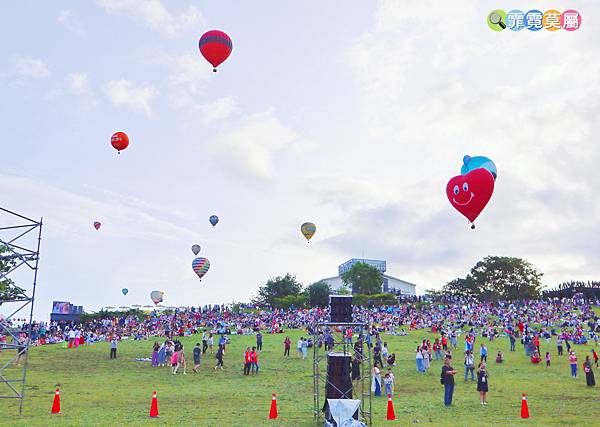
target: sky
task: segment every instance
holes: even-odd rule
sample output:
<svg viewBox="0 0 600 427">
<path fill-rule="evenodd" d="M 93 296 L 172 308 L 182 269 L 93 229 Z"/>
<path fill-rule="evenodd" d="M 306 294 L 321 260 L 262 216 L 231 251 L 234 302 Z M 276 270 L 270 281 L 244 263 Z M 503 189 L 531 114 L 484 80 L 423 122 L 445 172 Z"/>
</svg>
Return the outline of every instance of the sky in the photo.
<svg viewBox="0 0 600 427">
<path fill-rule="evenodd" d="M 102 0 L 85 2 L 10 2 L 3 6 L 7 19 L 0 30 L 0 115 L 3 132 L 1 143 L 0 206 L 34 218 L 44 217 L 35 317 L 47 320 L 52 300 L 69 301 L 88 310 L 149 303 L 151 290 L 164 290 L 166 305 L 199 305 L 250 300 L 267 279 L 290 272 L 306 285 L 337 273 L 337 266 L 353 256 L 388 260 L 388 274 L 416 284 L 419 293 L 465 275 L 477 261 L 488 255 L 523 257 L 544 273 L 543 285 L 551 287 L 568 280 L 600 279 L 599 173 L 600 63 L 600 2 L 570 1 L 407 0 L 302 2 L 288 1 L 221 2 L 140 0 Z M 446 200 L 446 181 L 459 174 L 464 154 L 489 156 L 499 168 L 494 196 L 477 221 L 476 231 Z M 485 22 L 489 11 L 496 9 L 577 9 L 583 17 L 579 31 L 491 31 Z M 233 40 L 233 53 L 216 74 L 198 51 L 198 38 L 211 28 L 226 31 Z M 212 267 L 200 283 L 191 269 L 191 244 L 200 244 Z M 118 130 L 128 133 L 131 146 L 119 155 L 110 145 L 110 136 Z M 298 229 L 305 221 L 315 222 L 318 231 L 308 245 Z M 213 213 L 221 218 L 214 229 L 207 220 Z M 103 224 L 97 232 L 92 225 L 95 220 Z"/>
</svg>

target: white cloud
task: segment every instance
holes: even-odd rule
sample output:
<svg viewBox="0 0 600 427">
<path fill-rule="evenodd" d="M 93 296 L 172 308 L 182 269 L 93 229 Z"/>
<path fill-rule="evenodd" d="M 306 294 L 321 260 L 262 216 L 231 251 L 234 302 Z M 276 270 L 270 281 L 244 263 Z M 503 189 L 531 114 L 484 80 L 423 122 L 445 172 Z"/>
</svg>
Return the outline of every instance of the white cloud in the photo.
<svg viewBox="0 0 600 427">
<path fill-rule="evenodd" d="M 158 31 L 173 36 L 181 34 L 189 29 L 200 26 L 204 21 L 202 14 L 197 8 L 191 5 L 184 11 L 174 14 L 170 12 L 160 0 L 98 0 L 97 3 L 101 7 L 108 13 L 113 14 L 124 14 L 139 23 L 153 30 Z"/>
<path fill-rule="evenodd" d="M 198 95 L 204 88 L 211 75 L 210 68 L 205 65 L 198 55 L 185 54 L 178 57 L 170 57 L 164 58 L 162 62 L 168 65 L 173 71 L 169 79 L 170 84 L 177 89 L 179 95 L 186 94 L 189 96 L 194 95 Z"/>
<path fill-rule="evenodd" d="M 17 57 L 14 61 L 14 69 L 17 75 L 36 79 L 47 77 L 51 74 L 46 64 L 43 60 L 29 57 Z"/>
<path fill-rule="evenodd" d="M 120 80 L 114 80 L 107 83 L 104 88 L 105 95 L 108 97 L 115 106 L 125 106 L 135 110 L 139 110 L 144 111 L 149 117 L 152 113 L 150 103 L 156 92 L 152 86 L 141 86 L 135 87 L 130 81 L 123 79 Z"/>
<path fill-rule="evenodd" d="M 83 73 L 74 73 L 67 75 L 66 80 L 67 87 L 72 94 L 81 95 L 88 95 L 92 94 L 92 90 L 89 84 L 87 74 Z"/>
<path fill-rule="evenodd" d="M 57 17 L 57 21 L 67 29 L 72 32 L 79 35 L 83 35 L 85 33 L 82 25 L 74 11 L 69 9 L 65 9 L 60 11 Z"/>
<path fill-rule="evenodd" d="M 219 120 L 223 120 L 229 117 L 232 113 L 236 111 L 238 107 L 237 100 L 235 97 L 229 96 L 227 97 L 219 98 L 210 103 L 196 106 L 202 124 L 206 125 Z"/>
<path fill-rule="evenodd" d="M 288 146 L 297 139 L 297 134 L 292 130 L 281 123 L 275 116 L 272 110 L 246 116 L 238 126 L 218 135 L 209 145 L 208 149 L 213 151 L 223 164 L 227 164 L 237 172 L 247 176 L 258 178 L 270 178 L 273 173 L 273 161 L 276 153 Z"/>
</svg>

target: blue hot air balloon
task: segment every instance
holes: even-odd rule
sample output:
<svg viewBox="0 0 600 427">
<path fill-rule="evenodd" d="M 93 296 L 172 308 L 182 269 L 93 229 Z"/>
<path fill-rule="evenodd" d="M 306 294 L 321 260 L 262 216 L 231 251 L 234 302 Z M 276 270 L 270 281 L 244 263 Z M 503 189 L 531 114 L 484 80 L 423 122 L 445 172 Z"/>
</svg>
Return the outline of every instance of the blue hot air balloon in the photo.
<svg viewBox="0 0 600 427">
<path fill-rule="evenodd" d="M 461 174 L 464 175 L 475 169 L 483 168 L 489 171 L 493 176 L 495 181 L 497 177 L 497 170 L 496 166 L 492 160 L 486 157 L 482 156 L 475 156 L 473 157 L 466 155 L 463 158 L 463 164 L 461 168 Z"/>
<path fill-rule="evenodd" d="M 209 221 L 213 226 L 214 227 L 219 221 L 219 220 L 218 216 L 214 215 L 211 215 L 213 216 L 210 216 Z"/>
<path fill-rule="evenodd" d="M 127 295 L 129 291 L 128 290 L 127 288 L 123 288 L 122 291 L 123 295 Z"/>
</svg>

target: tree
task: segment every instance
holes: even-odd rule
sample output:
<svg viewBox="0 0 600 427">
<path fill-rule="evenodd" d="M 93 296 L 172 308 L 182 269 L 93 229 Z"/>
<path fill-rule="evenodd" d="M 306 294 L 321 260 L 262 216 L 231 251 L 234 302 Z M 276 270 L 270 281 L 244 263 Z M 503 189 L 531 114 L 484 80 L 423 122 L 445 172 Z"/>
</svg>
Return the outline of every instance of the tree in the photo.
<svg viewBox="0 0 600 427">
<path fill-rule="evenodd" d="M 383 281 L 382 275 L 378 269 L 363 262 L 357 262 L 347 271 L 341 275 L 343 282 L 347 285 L 352 285 L 352 294 L 363 294 L 368 295 L 380 293 Z"/>
<path fill-rule="evenodd" d="M 308 295 L 308 303 L 310 307 L 326 307 L 329 303 L 329 296 L 331 293 L 331 288 L 329 284 L 323 281 L 319 281 L 310 285 L 307 289 Z"/>
<path fill-rule="evenodd" d="M 533 265 L 523 259 L 511 257 L 488 256 L 474 266 L 465 279 L 455 279 L 444 286 L 443 293 L 447 296 L 454 296 L 475 297 L 484 301 L 497 300 L 537 299 L 540 295 L 541 289 L 541 278 L 543 274 L 537 271 Z"/>
<path fill-rule="evenodd" d="M 12 301 L 21 298 L 25 296 L 25 290 L 15 285 L 13 281 L 9 278 L 2 276 L 0 278 L 0 304 L 4 301 Z M 3 254 L 9 254 L 11 253 L 6 246 L 0 246 L 0 275 L 8 273 L 10 269 L 14 267 L 17 262 L 13 259 L 2 259 Z"/>
<path fill-rule="evenodd" d="M 300 282 L 297 281 L 296 277 L 288 273 L 282 277 L 280 276 L 269 279 L 264 285 L 259 287 L 257 299 L 256 297 L 253 302 L 260 305 L 265 305 L 269 304 L 276 307 L 276 300 L 282 298 L 289 296 L 298 296 L 302 290 L 302 286 Z"/>
<path fill-rule="evenodd" d="M 340 295 L 351 295 L 352 292 L 346 284 L 345 284 L 341 286 L 335 291 L 335 294 Z"/>
</svg>

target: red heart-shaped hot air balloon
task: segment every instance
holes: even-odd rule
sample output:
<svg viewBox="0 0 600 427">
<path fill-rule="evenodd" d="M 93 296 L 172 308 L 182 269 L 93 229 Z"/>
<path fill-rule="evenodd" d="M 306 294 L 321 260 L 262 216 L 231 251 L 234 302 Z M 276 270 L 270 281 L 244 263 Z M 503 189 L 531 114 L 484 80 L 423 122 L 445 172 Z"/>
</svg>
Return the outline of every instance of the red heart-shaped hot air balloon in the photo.
<svg viewBox="0 0 600 427">
<path fill-rule="evenodd" d="M 226 60 L 232 52 L 232 41 L 226 33 L 218 30 L 211 30 L 202 35 L 199 41 L 199 48 L 201 53 L 204 57 L 213 67 L 213 72 L 217 71 L 216 67 Z"/>
<path fill-rule="evenodd" d="M 488 203 L 492 195 L 494 188 L 494 179 L 492 174 L 487 170 L 483 168 L 478 168 L 466 174 L 452 177 L 448 183 L 446 189 L 447 196 L 453 207 L 467 218 L 472 224 Z"/>
</svg>

